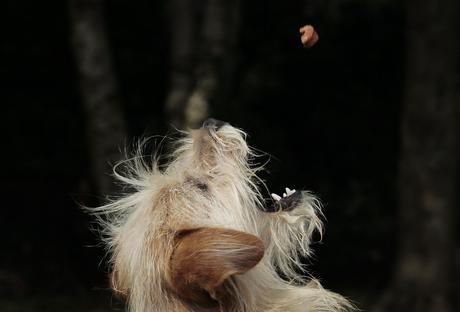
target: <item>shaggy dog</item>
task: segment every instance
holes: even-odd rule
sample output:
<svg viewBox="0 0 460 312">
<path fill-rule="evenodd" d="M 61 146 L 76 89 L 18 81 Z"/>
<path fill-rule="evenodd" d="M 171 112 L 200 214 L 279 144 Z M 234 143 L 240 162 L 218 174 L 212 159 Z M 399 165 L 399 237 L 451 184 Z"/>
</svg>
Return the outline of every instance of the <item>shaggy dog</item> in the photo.
<svg viewBox="0 0 460 312">
<path fill-rule="evenodd" d="M 190 132 L 180 141 L 167 166 L 160 170 L 157 165 L 147 165 L 140 154 L 125 162 L 124 174 L 114 173 L 132 192 L 96 210 L 103 228 L 111 261 L 111 280 L 114 291 L 125 298 L 130 312 L 190 312 L 195 311 L 218 312 L 305 312 L 348 311 L 354 308 L 344 297 L 322 288 L 319 282 L 313 279 L 306 285 L 302 282 L 305 275 L 300 259 L 310 254 L 309 245 L 314 231 L 322 232 L 320 204 L 310 193 L 286 189 L 284 197 L 273 194 L 270 207 L 266 207 L 258 187 L 260 181 L 256 174 L 260 168 L 250 164 L 256 154 L 247 146 L 244 132 L 218 120 L 208 119 L 201 128 Z"/>
</svg>

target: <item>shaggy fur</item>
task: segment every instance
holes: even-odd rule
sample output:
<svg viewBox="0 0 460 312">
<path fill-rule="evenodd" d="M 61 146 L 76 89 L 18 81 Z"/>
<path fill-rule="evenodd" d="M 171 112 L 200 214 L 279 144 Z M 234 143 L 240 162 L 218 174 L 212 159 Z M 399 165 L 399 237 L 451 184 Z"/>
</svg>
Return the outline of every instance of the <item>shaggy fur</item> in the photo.
<svg viewBox="0 0 460 312">
<path fill-rule="evenodd" d="M 267 211 L 258 188 L 259 180 L 256 174 L 260 168 L 251 164 L 254 154 L 246 143 L 244 132 L 226 124 L 221 127 L 204 127 L 186 134 L 185 138 L 179 141 L 168 165 L 161 171 L 156 164 L 149 165 L 144 162 L 140 147 L 137 155 L 123 164 L 123 174 L 115 172 L 116 177 L 130 189 L 129 194 L 95 210 L 101 225 L 110 256 L 112 271 L 112 284 L 114 291 L 124 297 L 131 312 L 179 312 L 202 311 L 241 312 L 336 312 L 353 310 L 352 306 L 344 297 L 324 289 L 317 280 L 312 279 L 307 285 L 301 285 L 305 275 L 300 258 L 310 255 L 310 242 L 315 231 L 322 233 L 320 205 L 317 199 L 307 192 L 296 192 L 299 199 L 286 209 L 274 201 L 275 211 Z M 206 284 L 209 280 L 216 281 L 213 285 Z M 212 277 L 215 272 L 220 277 Z"/>
</svg>

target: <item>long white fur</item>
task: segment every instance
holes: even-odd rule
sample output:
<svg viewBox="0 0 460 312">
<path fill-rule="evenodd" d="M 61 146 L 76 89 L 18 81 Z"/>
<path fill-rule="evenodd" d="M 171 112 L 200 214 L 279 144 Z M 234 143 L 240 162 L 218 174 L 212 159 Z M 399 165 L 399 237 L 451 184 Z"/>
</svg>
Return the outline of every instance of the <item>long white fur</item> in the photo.
<svg viewBox="0 0 460 312">
<path fill-rule="evenodd" d="M 262 169 L 252 164 L 254 154 L 246 143 L 244 132 L 227 124 L 218 131 L 203 129 L 187 134 L 178 144 L 166 169 L 160 170 L 155 162 L 149 165 L 145 162 L 140 147 L 134 157 L 122 163 L 123 173 L 115 169 L 115 175 L 126 187 L 126 195 L 94 210 L 101 224 L 115 278 L 115 290 L 128 295 L 128 307 L 130 312 L 185 312 L 190 310 L 167 287 L 167 268 L 173 249 L 173 240 L 176 230 L 203 227 L 222 227 L 246 232 L 258 236 L 264 243 L 266 249 L 262 261 L 245 274 L 234 276 L 231 281 L 234 293 L 237 298 L 236 306 L 225 312 L 328 312 L 351 311 L 354 307 L 343 297 L 322 288 L 318 281 L 313 279 L 307 285 L 299 286 L 299 281 L 304 280 L 305 272 L 300 258 L 309 256 L 311 251 L 309 246 L 314 232 L 322 233 L 320 202 L 308 192 L 303 192 L 301 203 L 290 212 L 279 211 L 272 213 L 263 212 L 263 200 L 258 188 L 257 171 Z M 195 184 L 196 180 L 208 183 L 208 191 L 204 194 Z"/>
</svg>

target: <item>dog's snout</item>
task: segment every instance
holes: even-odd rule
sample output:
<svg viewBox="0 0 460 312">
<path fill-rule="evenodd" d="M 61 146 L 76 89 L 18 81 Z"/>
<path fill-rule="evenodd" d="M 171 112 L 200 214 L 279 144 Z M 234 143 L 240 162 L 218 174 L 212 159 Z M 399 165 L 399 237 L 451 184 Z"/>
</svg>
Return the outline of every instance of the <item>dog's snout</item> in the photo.
<svg viewBox="0 0 460 312">
<path fill-rule="evenodd" d="M 205 120 L 202 127 L 205 128 L 211 128 L 217 130 L 218 130 L 222 127 L 229 124 L 227 122 L 212 118 L 207 118 L 209 119 Z"/>
</svg>

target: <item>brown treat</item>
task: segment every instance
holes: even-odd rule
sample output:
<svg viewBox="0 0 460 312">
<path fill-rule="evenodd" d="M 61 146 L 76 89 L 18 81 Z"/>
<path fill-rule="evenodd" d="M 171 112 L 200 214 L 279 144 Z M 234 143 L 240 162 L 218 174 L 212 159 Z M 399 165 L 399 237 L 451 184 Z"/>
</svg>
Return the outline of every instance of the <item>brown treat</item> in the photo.
<svg viewBox="0 0 460 312">
<path fill-rule="evenodd" d="M 315 45 L 319 38 L 319 37 L 317 33 L 313 27 L 309 25 L 308 25 L 301 27 L 299 31 L 301 34 L 301 41 L 304 47 L 306 48 L 310 48 L 314 45 Z"/>
</svg>

